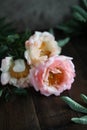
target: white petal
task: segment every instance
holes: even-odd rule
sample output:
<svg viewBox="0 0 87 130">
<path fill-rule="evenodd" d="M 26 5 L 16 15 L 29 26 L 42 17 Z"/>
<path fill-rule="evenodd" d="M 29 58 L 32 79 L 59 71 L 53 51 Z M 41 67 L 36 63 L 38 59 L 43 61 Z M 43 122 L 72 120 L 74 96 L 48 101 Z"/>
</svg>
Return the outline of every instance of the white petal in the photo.
<svg viewBox="0 0 87 130">
<path fill-rule="evenodd" d="M 28 50 L 26 50 L 24 54 L 25 57 L 29 65 L 30 63 L 31 65 L 31 60 L 29 54 L 28 55 Z"/>
<path fill-rule="evenodd" d="M 0 70 L 4 72 L 8 71 L 12 61 L 12 57 L 7 57 L 4 59 L 2 59 L 1 65 L 1 69 Z"/>
<path fill-rule="evenodd" d="M 9 84 L 11 84 L 15 86 L 16 86 L 17 82 L 17 80 L 18 79 L 14 78 L 11 77 L 9 81 Z"/>
<path fill-rule="evenodd" d="M 1 81 L 2 85 L 6 85 L 9 81 L 10 80 L 10 76 L 8 72 L 4 73 L 2 73 L 1 76 Z"/>
</svg>

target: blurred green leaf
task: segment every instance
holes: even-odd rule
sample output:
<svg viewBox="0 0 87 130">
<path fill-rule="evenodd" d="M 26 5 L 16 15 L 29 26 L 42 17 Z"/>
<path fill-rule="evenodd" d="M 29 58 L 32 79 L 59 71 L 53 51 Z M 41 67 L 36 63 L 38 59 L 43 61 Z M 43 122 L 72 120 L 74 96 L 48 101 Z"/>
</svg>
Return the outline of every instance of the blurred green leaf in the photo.
<svg viewBox="0 0 87 130">
<path fill-rule="evenodd" d="M 85 30 L 87 26 L 87 0 L 82 0 L 83 4 L 84 2 L 85 7 L 84 8 L 81 4 L 81 6 L 79 5 L 75 5 L 72 7 L 72 11 L 70 20 L 69 20 L 63 24 L 57 25 L 59 26 L 55 27 L 61 30 L 65 33 L 66 33 L 70 36 L 77 35 L 84 33 L 85 32 L 81 30 Z"/>
<path fill-rule="evenodd" d="M 82 16 L 82 15 L 77 12 L 74 12 L 73 14 L 73 18 L 81 22 L 86 22 L 87 20 L 87 19 Z"/>
<path fill-rule="evenodd" d="M 87 0 L 82 0 L 85 7 L 87 8 Z"/>
<path fill-rule="evenodd" d="M 19 35 L 17 34 L 13 34 L 15 35 L 8 35 L 7 38 L 7 42 L 11 42 L 11 43 L 15 42 L 15 40 L 19 39 Z"/>
<path fill-rule="evenodd" d="M 81 97 L 86 104 L 87 102 L 87 96 L 85 94 L 81 94 Z"/>
<path fill-rule="evenodd" d="M 7 90 L 5 93 L 5 97 L 4 97 L 6 102 L 8 102 L 9 101 L 11 96 L 9 92 Z"/>
<path fill-rule="evenodd" d="M 3 89 L 1 89 L 0 92 L 0 97 L 1 97 L 3 93 Z"/>
<path fill-rule="evenodd" d="M 70 38 L 68 37 L 64 39 L 58 41 L 58 45 L 61 47 L 65 46 L 70 40 Z"/>
<path fill-rule="evenodd" d="M 77 6 L 73 6 L 72 8 L 74 12 L 76 12 L 86 19 L 87 19 L 87 13 L 84 9 L 79 6 L 75 5 Z"/>
<path fill-rule="evenodd" d="M 61 24 L 57 26 L 57 28 L 67 33 L 72 33 L 76 30 L 74 28 L 69 26 L 66 24 Z"/>
<path fill-rule="evenodd" d="M 5 45 L 1 45 L 0 48 L 0 55 L 4 54 L 8 49 L 9 48 Z"/>
<path fill-rule="evenodd" d="M 87 124 L 87 115 L 85 116 L 83 116 L 79 118 L 77 117 L 75 117 L 71 119 L 74 123 L 83 124 Z"/>
<path fill-rule="evenodd" d="M 70 98 L 66 96 L 62 96 L 61 99 L 67 103 L 70 107 L 71 108 L 76 111 L 84 113 L 87 113 L 87 108 L 81 105 L 75 101 Z"/>
<path fill-rule="evenodd" d="M 27 94 L 27 90 L 26 89 L 18 88 L 14 88 L 13 91 L 13 93 L 21 96 L 21 95 L 26 96 Z"/>
<path fill-rule="evenodd" d="M 51 27 L 49 31 L 52 35 L 54 35 L 54 31 Z"/>
</svg>

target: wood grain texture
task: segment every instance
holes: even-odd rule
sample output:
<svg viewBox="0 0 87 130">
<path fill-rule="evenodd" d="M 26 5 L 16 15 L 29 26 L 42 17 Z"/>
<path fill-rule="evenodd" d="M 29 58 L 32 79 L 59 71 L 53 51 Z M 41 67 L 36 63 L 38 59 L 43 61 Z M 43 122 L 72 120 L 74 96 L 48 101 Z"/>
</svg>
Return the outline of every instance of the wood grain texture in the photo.
<svg viewBox="0 0 87 130">
<path fill-rule="evenodd" d="M 79 125 L 74 123 L 70 121 L 71 118 L 77 116 L 79 117 L 84 114 L 82 114 L 78 112 L 76 112 L 70 109 L 67 104 L 60 99 L 61 96 L 65 95 L 69 96 L 80 103 L 84 105 L 85 105 L 82 101 L 80 97 L 80 94 L 83 93 L 87 95 L 87 66 L 86 68 L 87 62 L 87 58 L 86 56 L 87 54 L 83 53 L 83 56 L 81 50 L 83 50 L 83 52 L 86 52 L 87 50 L 87 45 L 82 46 L 83 42 L 81 44 L 81 40 L 78 40 L 75 37 L 71 42 L 64 47 L 61 54 L 73 57 L 73 61 L 75 65 L 76 71 L 76 76 L 75 81 L 72 85 L 72 87 L 70 91 L 66 91 L 64 92 L 59 96 L 54 96 L 46 97 L 37 92 L 32 88 L 30 88 L 27 96 L 25 97 L 16 97 L 12 99 L 8 102 L 4 102 L 0 101 L 0 130 L 72 130 L 76 129 L 81 130 L 87 130 L 87 125 Z M 84 42 L 86 42 L 86 38 L 85 40 Z M 78 43 L 80 43 L 79 45 L 78 47 Z M 78 42 L 76 45 L 77 40 Z"/>
<path fill-rule="evenodd" d="M 35 110 L 32 98 L 31 97 L 30 91 L 27 97 L 17 97 L 10 101 L 6 103 L 7 102 L 0 104 L 0 130 L 40 130 L 40 128 L 37 116 Z"/>
</svg>

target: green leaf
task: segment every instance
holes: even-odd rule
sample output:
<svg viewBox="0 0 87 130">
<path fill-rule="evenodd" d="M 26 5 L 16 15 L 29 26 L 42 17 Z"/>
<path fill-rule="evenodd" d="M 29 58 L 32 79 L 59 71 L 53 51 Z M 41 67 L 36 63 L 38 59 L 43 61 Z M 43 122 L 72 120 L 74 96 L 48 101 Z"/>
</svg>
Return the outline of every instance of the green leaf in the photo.
<svg viewBox="0 0 87 130">
<path fill-rule="evenodd" d="M 51 27 L 49 31 L 52 35 L 54 35 L 54 31 Z"/>
<path fill-rule="evenodd" d="M 58 25 L 58 27 L 57 28 L 63 31 L 65 32 L 63 33 L 66 33 L 70 35 L 76 35 L 81 33 L 82 31 L 81 32 L 82 28 L 86 27 L 83 25 L 86 25 L 87 19 L 87 11 L 83 8 L 79 6 L 75 5 L 72 7 L 72 13 L 73 11 L 71 19 L 67 22 L 63 24 Z"/>
<path fill-rule="evenodd" d="M 27 95 L 27 90 L 26 89 L 18 88 L 14 88 L 13 92 L 16 94 L 22 96 L 20 95 L 25 95 L 23 96 Z"/>
<path fill-rule="evenodd" d="M 72 7 L 73 11 L 79 14 L 87 20 L 87 13 L 84 9 L 79 6 L 75 5 L 77 6 L 74 6 Z"/>
<path fill-rule="evenodd" d="M 9 101 L 11 96 L 9 92 L 7 91 L 6 90 L 5 97 L 5 101 L 8 102 Z"/>
<path fill-rule="evenodd" d="M 82 15 L 77 12 L 74 12 L 73 15 L 74 19 L 75 19 L 81 22 L 86 22 L 87 20 L 87 19 L 82 16 Z"/>
<path fill-rule="evenodd" d="M 2 35 L 5 39 L 6 37 L 6 36 L 12 33 L 12 35 L 15 31 L 15 30 L 12 26 L 13 24 L 12 23 L 8 23 L 6 22 L 6 18 L 4 17 L 2 18 L 0 18 L 0 35 Z M 1 42 L 1 38 L 0 40 Z"/>
<path fill-rule="evenodd" d="M 1 97 L 3 93 L 3 89 L 1 89 L 0 92 L 0 97 Z"/>
<path fill-rule="evenodd" d="M 13 34 L 15 35 L 8 35 L 7 38 L 7 42 L 11 42 L 11 43 L 15 42 L 15 40 L 19 39 L 19 35 L 17 34 Z"/>
<path fill-rule="evenodd" d="M 68 37 L 62 40 L 59 40 L 58 43 L 59 46 L 62 47 L 66 45 L 70 40 L 70 38 Z"/>
<path fill-rule="evenodd" d="M 0 48 L 0 56 L 4 54 L 8 49 L 9 48 L 5 45 L 1 45 Z"/>
<path fill-rule="evenodd" d="M 87 115 L 85 116 L 83 116 L 79 118 L 76 117 L 71 119 L 74 123 L 85 124 L 87 124 Z"/>
<path fill-rule="evenodd" d="M 82 0 L 85 7 L 87 8 L 87 0 Z"/>
<path fill-rule="evenodd" d="M 87 96 L 83 94 L 81 94 L 81 97 L 86 104 L 87 102 Z"/>
<path fill-rule="evenodd" d="M 75 101 L 70 98 L 66 96 L 62 96 L 64 97 L 61 97 L 63 101 L 65 101 L 69 106 L 71 108 L 76 111 L 84 113 L 87 113 L 87 108 L 86 108 Z"/>
<path fill-rule="evenodd" d="M 60 24 L 62 25 L 58 25 L 57 28 L 67 33 L 73 33 L 75 29 L 71 27 L 66 24 Z"/>
<path fill-rule="evenodd" d="M 74 19 L 71 19 L 70 21 L 66 23 L 66 25 L 72 28 L 75 28 L 75 30 L 78 26 L 79 28 L 79 22 Z"/>
</svg>

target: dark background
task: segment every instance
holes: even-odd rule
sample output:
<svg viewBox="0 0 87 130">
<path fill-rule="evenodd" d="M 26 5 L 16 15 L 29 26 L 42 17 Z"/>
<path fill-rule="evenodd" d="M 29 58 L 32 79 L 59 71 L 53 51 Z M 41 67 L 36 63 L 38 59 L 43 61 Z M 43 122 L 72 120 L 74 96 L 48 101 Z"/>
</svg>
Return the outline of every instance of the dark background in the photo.
<svg viewBox="0 0 87 130">
<path fill-rule="evenodd" d="M 79 3 L 79 0 L 0 0 L 0 17 L 6 16 L 7 17 L 7 21 L 13 21 L 16 27 L 22 30 L 28 27 L 29 29 L 34 30 L 46 29 L 52 27 L 50 28 L 57 26 L 58 24 L 59 23 L 68 17 L 71 11 L 71 6 L 72 6 Z"/>
</svg>

